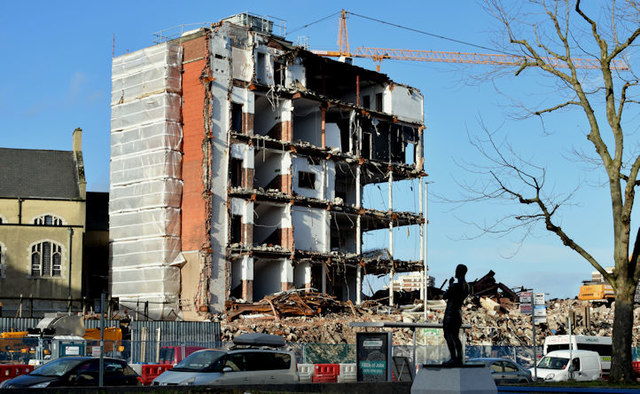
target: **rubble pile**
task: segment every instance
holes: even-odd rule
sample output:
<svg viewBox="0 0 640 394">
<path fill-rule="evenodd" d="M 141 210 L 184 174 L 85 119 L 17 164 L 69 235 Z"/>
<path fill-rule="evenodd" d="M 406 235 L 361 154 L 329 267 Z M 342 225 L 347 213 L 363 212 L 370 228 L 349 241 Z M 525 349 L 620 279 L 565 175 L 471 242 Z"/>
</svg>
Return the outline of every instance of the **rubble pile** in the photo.
<svg viewBox="0 0 640 394">
<path fill-rule="evenodd" d="M 495 280 L 495 272 L 491 270 L 485 276 L 469 283 L 471 289 L 471 293 L 479 297 L 489 297 L 492 299 L 502 303 L 507 302 L 518 302 L 519 298 L 518 294 L 517 294 L 506 285 Z"/>
<path fill-rule="evenodd" d="M 293 316 L 313 316 L 346 311 L 347 310 L 351 311 L 354 315 L 358 314 L 355 308 L 351 302 L 342 302 L 329 295 L 317 292 L 303 292 L 296 290 L 292 290 L 271 295 L 266 297 L 257 303 L 233 302 L 227 303 L 227 317 L 230 322 L 239 317 L 278 320 L 284 317 Z"/>
<path fill-rule="evenodd" d="M 234 304 L 222 327 L 223 341 L 230 341 L 237 335 L 247 332 L 263 332 L 282 336 L 289 342 L 334 344 L 355 343 L 355 335 L 358 330 L 349 325 L 353 322 L 388 321 L 393 322 L 414 322 L 423 321 L 423 312 L 420 305 L 396 308 L 376 306 L 369 302 L 360 307 L 337 301 L 332 297 L 318 293 L 304 293 L 286 292 L 270 298 L 270 303 L 264 300 L 255 304 Z M 469 297 L 463 308 L 463 323 L 472 327 L 465 329 L 466 345 L 532 346 L 533 342 L 531 316 L 520 313 L 518 303 L 499 303 L 488 297 Z M 571 317 L 571 332 L 575 335 L 588 335 L 611 336 L 615 304 L 611 306 L 595 306 L 583 301 L 572 299 L 564 300 L 554 299 L 547 302 L 546 322 L 536 326 L 536 342 L 540 345 L 548 335 L 569 334 L 568 318 Z M 444 300 L 429 302 L 428 323 L 441 323 L 444 312 Z M 413 341 L 412 329 L 394 329 L 394 345 L 410 345 Z M 640 307 L 634 310 L 634 327 L 640 326 Z M 633 332 L 635 346 L 640 346 L 640 329 Z"/>
</svg>

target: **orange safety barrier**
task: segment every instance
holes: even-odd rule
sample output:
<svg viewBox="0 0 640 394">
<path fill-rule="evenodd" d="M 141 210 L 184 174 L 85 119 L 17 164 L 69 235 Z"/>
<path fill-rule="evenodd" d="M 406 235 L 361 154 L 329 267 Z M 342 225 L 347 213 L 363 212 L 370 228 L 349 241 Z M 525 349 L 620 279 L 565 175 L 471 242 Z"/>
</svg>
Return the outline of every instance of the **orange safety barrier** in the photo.
<svg viewBox="0 0 640 394">
<path fill-rule="evenodd" d="M 30 365 L 22 364 L 2 364 L 0 367 L 0 382 L 11 379 L 21 375 L 26 374 L 34 370 L 34 366 Z"/>
<path fill-rule="evenodd" d="M 337 382 L 337 378 L 339 374 L 340 370 L 339 364 L 314 364 L 314 374 L 312 378 L 312 383 L 333 383 Z"/>
<path fill-rule="evenodd" d="M 142 383 L 145 385 L 151 385 L 154 378 L 155 378 L 165 371 L 174 367 L 170 364 L 146 364 L 142 365 L 141 372 Z"/>
</svg>

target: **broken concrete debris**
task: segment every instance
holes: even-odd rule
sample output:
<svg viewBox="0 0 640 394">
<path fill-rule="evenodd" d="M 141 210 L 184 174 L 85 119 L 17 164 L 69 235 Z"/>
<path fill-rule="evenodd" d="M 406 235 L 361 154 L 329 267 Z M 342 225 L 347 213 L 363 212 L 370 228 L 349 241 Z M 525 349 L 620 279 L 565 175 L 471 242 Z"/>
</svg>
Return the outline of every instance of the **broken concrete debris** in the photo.
<svg viewBox="0 0 640 394">
<path fill-rule="evenodd" d="M 333 344 L 354 343 L 356 330 L 350 327 L 350 322 L 375 321 L 403 321 L 408 322 L 423 321 L 424 312 L 421 304 L 392 308 L 385 303 L 369 300 L 358 306 L 336 300 L 332 297 L 318 293 L 284 292 L 255 304 L 232 303 L 228 321 L 222 323 L 223 341 L 229 341 L 236 335 L 246 332 L 264 332 L 284 336 L 288 342 Z M 464 330 L 467 345 L 521 346 L 533 346 L 531 316 L 520 313 L 518 303 L 500 304 L 487 297 L 469 297 L 463 308 L 463 322 L 473 328 Z M 541 344 L 546 336 L 568 334 L 570 329 L 574 335 L 611 336 L 615 306 L 593 306 L 586 302 L 573 299 L 554 299 L 547 302 L 547 323 L 536 326 L 536 343 Z M 444 301 L 432 299 L 429 303 L 427 322 L 440 323 L 444 313 Z M 394 345 L 412 345 L 414 333 L 409 329 L 394 329 Z M 634 327 L 640 326 L 640 307 L 634 311 Z M 640 346 L 640 330 L 634 330 L 633 337 L 634 346 Z M 569 329 L 568 318 L 571 314 L 573 323 Z"/>
<path fill-rule="evenodd" d="M 519 301 L 519 296 L 507 286 L 502 283 L 497 283 L 494 277 L 495 275 L 494 271 L 490 270 L 485 276 L 469 283 L 471 289 L 471 293 L 477 296 L 484 296 L 489 297 L 498 302 L 512 302 L 514 303 Z"/>
<path fill-rule="evenodd" d="M 334 297 L 329 295 L 317 292 L 294 291 L 290 291 L 282 292 L 266 297 L 258 303 L 247 303 L 231 301 L 227 303 L 228 312 L 227 317 L 229 321 L 233 320 L 240 317 L 244 319 L 262 319 L 279 320 L 284 317 L 295 316 L 313 316 L 339 312 L 351 311 L 354 315 L 358 315 L 356 309 L 350 301 L 345 302 L 339 301 Z"/>
</svg>

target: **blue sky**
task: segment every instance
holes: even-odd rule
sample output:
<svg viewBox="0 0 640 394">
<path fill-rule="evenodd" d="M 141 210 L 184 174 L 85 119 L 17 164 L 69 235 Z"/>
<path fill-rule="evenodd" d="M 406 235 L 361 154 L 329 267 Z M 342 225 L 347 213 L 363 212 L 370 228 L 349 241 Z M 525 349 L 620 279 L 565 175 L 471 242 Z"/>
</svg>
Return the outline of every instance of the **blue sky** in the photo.
<svg viewBox="0 0 640 394">
<path fill-rule="evenodd" d="M 81 126 L 88 187 L 90 191 L 109 191 L 110 85 L 112 51 L 119 55 L 153 45 L 153 33 L 181 24 L 210 23 L 242 11 L 286 19 L 288 32 L 343 9 L 460 41 L 493 48 L 499 27 L 475 1 L 414 1 L 396 2 L 358 1 L 298 1 L 271 2 L 163 1 L 56 2 L 44 1 L 0 2 L 0 50 L 3 55 L 0 64 L 0 117 L 2 121 L 0 147 L 70 150 L 72 129 Z M 435 276 L 438 285 L 451 276 L 457 263 L 468 264 L 470 281 L 494 270 L 497 280 L 511 287 L 524 286 L 549 293 L 549 297 L 574 297 L 582 280 L 590 278 L 592 267 L 539 226 L 522 244 L 518 233 L 500 238 L 487 236 L 475 237 L 478 233 L 468 222 L 490 223 L 519 207 L 501 202 L 486 204 L 450 204 L 437 197 L 460 198 L 460 182 L 476 183 L 475 175 L 460 168 L 456 163 L 467 162 L 473 166 L 480 158 L 469 142 L 469 136 L 481 135 L 480 120 L 491 130 L 499 130 L 523 156 L 548 168 L 548 185 L 558 194 L 580 187 L 578 197 L 561 214 L 561 226 L 607 266 L 612 254 L 610 211 L 602 170 L 590 168 L 572 156 L 573 149 L 593 153 L 584 136 L 584 120 L 569 112 L 546 118 L 544 133 L 539 120 L 513 120 L 512 98 L 530 103 L 545 103 L 557 93 L 554 85 L 532 73 L 493 81 L 489 75 L 493 66 L 384 61 L 381 69 L 395 81 L 419 88 L 425 97 L 426 149 L 426 170 L 429 174 L 429 197 L 428 260 L 430 273 Z M 348 21 L 351 47 L 362 46 L 470 52 L 491 52 L 458 43 L 387 26 L 353 16 Z M 286 36 L 291 41 L 307 35 L 311 49 L 337 49 L 338 15 Z M 417 249 L 415 229 L 396 231 L 396 255 L 407 258 L 417 258 Z M 415 210 L 418 184 L 398 185 L 394 205 L 396 209 Z M 385 208 L 387 191 L 383 184 L 380 189 L 369 187 L 364 196 L 366 205 Z M 387 233 L 365 235 L 365 245 L 386 245 Z M 357 59 L 356 64 L 373 69 L 371 62 Z"/>
</svg>

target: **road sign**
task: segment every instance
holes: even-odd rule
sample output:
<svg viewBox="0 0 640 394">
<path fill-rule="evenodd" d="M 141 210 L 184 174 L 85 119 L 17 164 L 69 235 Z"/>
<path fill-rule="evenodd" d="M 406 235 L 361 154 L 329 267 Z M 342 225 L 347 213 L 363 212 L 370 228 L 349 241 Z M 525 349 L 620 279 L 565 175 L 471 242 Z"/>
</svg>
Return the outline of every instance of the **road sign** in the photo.
<svg viewBox="0 0 640 394">
<path fill-rule="evenodd" d="M 520 300 L 519 300 L 521 304 L 530 304 L 532 300 L 532 292 L 523 292 L 519 293 Z"/>
<path fill-rule="evenodd" d="M 547 323 L 546 316 L 542 317 L 534 317 L 534 323 L 536 324 Z"/>
<path fill-rule="evenodd" d="M 544 293 L 534 293 L 534 311 L 533 309 L 534 322 L 535 324 L 546 323 L 546 306 L 545 297 Z"/>
<path fill-rule="evenodd" d="M 530 304 L 520 304 L 520 312 L 523 314 L 531 314 L 532 312 L 532 305 Z"/>
<path fill-rule="evenodd" d="M 541 317 L 546 316 L 546 306 L 544 305 L 535 305 L 534 308 L 534 316 L 537 317 Z"/>
</svg>

